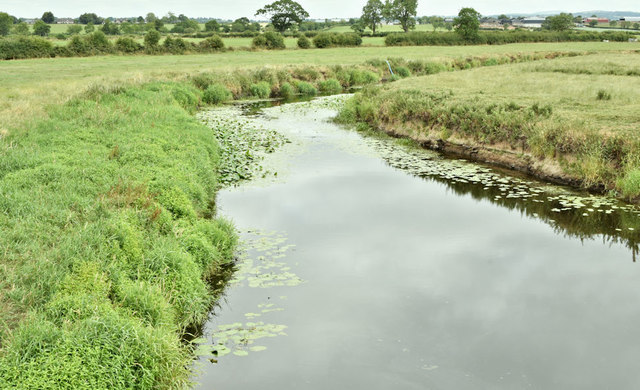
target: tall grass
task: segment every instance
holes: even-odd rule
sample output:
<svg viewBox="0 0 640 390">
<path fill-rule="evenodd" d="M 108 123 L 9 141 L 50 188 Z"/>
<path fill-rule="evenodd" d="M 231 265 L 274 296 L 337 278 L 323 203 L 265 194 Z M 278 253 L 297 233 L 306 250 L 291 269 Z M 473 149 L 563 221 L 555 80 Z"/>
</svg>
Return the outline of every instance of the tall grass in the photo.
<svg viewBox="0 0 640 390">
<path fill-rule="evenodd" d="M 0 139 L 0 192 L 0 245 L 3 249 L 0 285 L 0 302 L 13 310 L 0 313 L 0 323 L 13 330 L 2 334 L 0 360 L 0 388 L 178 388 L 188 383 L 189 352 L 181 342 L 181 335 L 190 325 L 204 322 L 215 296 L 206 281 L 230 261 L 237 238 L 230 223 L 211 216 L 215 214 L 216 171 L 219 157 L 218 146 L 208 130 L 188 114 L 200 104 L 200 91 L 184 83 L 152 83 L 141 87 L 97 88 L 49 112 L 49 118 L 36 123 L 28 132 Z"/>
</svg>

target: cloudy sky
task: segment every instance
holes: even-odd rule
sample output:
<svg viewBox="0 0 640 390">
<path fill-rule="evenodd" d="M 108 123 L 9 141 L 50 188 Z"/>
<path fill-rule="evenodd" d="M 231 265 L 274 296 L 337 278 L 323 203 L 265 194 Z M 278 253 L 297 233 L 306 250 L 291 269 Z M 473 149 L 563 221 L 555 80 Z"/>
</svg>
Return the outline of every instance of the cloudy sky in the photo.
<svg viewBox="0 0 640 390">
<path fill-rule="evenodd" d="M 54 0 L 1 0 L 0 11 L 20 17 L 40 17 L 44 11 L 52 11 L 56 17 L 76 17 L 85 12 L 94 12 L 101 16 L 122 17 L 144 15 L 150 11 L 161 17 L 169 11 L 194 17 L 198 16 L 231 19 L 254 14 L 255 10 L 273 0 L 189 0 L 178 2 L 171 0 Z M 531 13 L 547 11 L 566 11 L 571 12 L 603 9 L 613 11 L 640 11 L 640 2 L 636 0 L 611 0 L 606 2 L 589 0 L 566 0 L 562 1 L 548 0 L 527 1 L 519 0 L 507 2 L 503 0 L 461 0 L 435 1 L 419 0 L 418 15 L 455 15 L 461 7 L 473 7 L 484 15 L 504 13 Z M 359 15 L 366 0 L 297 0 L 309 12 L 312 18 L 354 17 Z"/>
</svg>

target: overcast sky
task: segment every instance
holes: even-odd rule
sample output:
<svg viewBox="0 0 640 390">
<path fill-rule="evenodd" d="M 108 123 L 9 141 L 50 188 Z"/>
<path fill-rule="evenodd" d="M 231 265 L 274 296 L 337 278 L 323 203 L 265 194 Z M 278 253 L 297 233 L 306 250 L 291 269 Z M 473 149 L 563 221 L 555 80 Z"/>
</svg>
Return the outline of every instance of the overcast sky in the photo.
<svg viewBox="0 0 640 390">
<path fill-rule="evenodd" d="M 0 11 L 19 17 L 40 17 L 44 11 L 52 11 L 56 17 L 76 17 L 85 12 L 93 12 L 101 16 L 123 17 L 145 15 L 150 11 L 161 17 L 171 11 L 177 15 L 181 13 L 191 17 L 212 17 L 224 19 L 234 19 L 244 16 L 252 16 L 258 8 L 273 0 L 187 0 L 180 2 L 168 0 L 31 0 L 1 0 Z M 435 1 L 419 0 L 418 15 L 455 15 L 461 7 L 472 7 L 486 15 L 504 13 L 531 13 L 547 11 L 564 11 L 573 12 L 590 10 L 631 11 L 640 11 L 640 2 L 636 0 L 612 0 L 608 1 L 576 0 L 567 0 L 563 1 L 547 0 L 527 1 L 519 0 L 507 2 L 503 0 L 461 0 Z M 338 18 L 359 16 L 366 0 L 297 0 L 309 12 L 311 18 Z"/>
</svg>

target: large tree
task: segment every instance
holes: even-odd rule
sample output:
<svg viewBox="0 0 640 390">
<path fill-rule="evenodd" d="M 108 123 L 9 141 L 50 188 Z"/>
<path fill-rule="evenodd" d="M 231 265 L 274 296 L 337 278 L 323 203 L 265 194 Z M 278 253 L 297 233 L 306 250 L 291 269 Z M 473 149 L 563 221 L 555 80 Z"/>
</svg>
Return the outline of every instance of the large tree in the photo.
<svg viewBox="0 0 640 390">
<path fill-rule="evenodd" d="M 417 9 L 417 0 L 386 0 L 383 12 L 385 18 L 389 21 L 398 21 L 405 33 L 411 29 L 415 28 Z"/>
<path fill-rule="evenodd" d="M 474 42 L 478 40 L 479 36 L 479 27 L 480 23 L 479 21 L 481 14 L 472 8 L 462 8 L 459 13 L 457 18 L 454 19 L 454 26 L 456 31 L 465 41 L 470 42 Z"/>
<path fill-rule="evenodd" d="M 381 24 L 383 19 L 383 13 L 384 5 L 381 0 L 369 0 L 362 10 L 362 15 L 360 21 L 362 24 L 368 27 L 372 30 L 373 34 L 375 34 L 377 26 Z"/>
<path fill-rule="evenodd" d="M 88 24 L 90 23 L 95 25 L 102 24 L 103 20 L 103 19 L 99 17 L 94 13 L 86 13 L 79 16 L 78 21 L 79 24 Z"/>
<path fill-rule="evenodd" d="M 6 13 L 2 12 L 0 12 L 0 36 L 4 36 L 8 35 L 14 22 L 12 17 Z"/>
<path fill-rule="evenodd" d="M 257 11 L 255 15 L 271 15 L 270 18 L 272 24 L 277 31 L 281 32 L 285 31 L 294 25 L 301 23 L 304 19 L 309 17 L 308 12 L 298 3 L 292 0 L 278 0 L 273 3 L 267 5 Z"/>
<path fill-rule="evenodd" d="M 55 22 L 55 18 L 52 12 L 48 11 L 44 12 L 41 18 L 42 21 L 48 24 L 54 24 Z"/>
<path fill-rule="evenodd" d="M 575 24 L 573 15 L 569 13 L 560 13 L 562 14 L 547 17 L 543 23 L 542 28 L 545 29 L 555 31 L 563 31 L 568 30 L 573 28 Z"/>
</svg>

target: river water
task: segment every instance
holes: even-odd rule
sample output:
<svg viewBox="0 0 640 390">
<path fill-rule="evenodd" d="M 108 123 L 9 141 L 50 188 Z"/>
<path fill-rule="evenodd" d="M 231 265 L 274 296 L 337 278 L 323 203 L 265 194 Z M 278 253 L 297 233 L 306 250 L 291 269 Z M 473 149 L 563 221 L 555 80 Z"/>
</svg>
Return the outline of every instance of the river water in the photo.
<svg viewBox="0 0 640 390">
<path fill-rule="evenodd" d="M 292 142 L 265 159 L 267 177 L 219 192 L 218 204 L 222 214 L 234 220 L 244 242 L 237 273 L 204 329 L 194 379 L 202 389 L 635 389 L 640 388 L 640 267 L 635 262 L 640 218 L 636 209 L 606 198 L 576 192 L 402 144 L 396 140 L 365 136 L 331 123 L 337 102 L 325 99 L 264 109 L 249 120 L 284 134 Z"/>
</svg>

